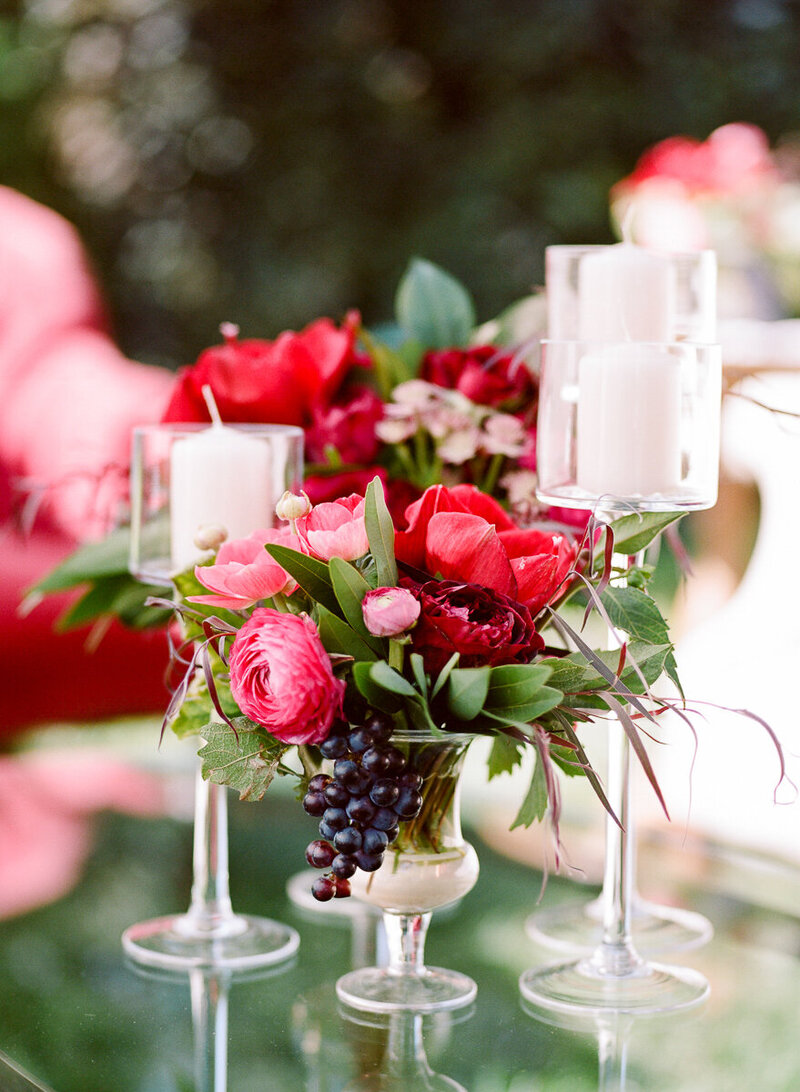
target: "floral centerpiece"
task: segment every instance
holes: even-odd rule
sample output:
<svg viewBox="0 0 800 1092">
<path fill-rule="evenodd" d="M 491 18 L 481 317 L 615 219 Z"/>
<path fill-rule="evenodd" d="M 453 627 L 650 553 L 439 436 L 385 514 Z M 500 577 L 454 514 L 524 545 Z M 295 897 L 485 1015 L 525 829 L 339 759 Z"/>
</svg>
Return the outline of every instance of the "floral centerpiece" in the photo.
<svg viewBox="0 0 800 1092">
<path fill-rule="evenodd" d="M 517 526 L 497 501 L 470 485 L 432 486 L 407 508 L 402 525 L 395 526 L 377 476 L 363 495 L 353 494 L 314 505 L 304 496 L 285 495 L 277 507 L 286 528 L 256 531 L 246 540 L 222 543 L 212 560 L 177 578 L 180 612 L 192 651 L 164 721 L 180 733 L 200 733 L 204 777 L 237 790 L 243 799 L 261 799 L 277 773 L 296 777 L 304 808 L 320 825 L 306 852 L 309 863 L 325 871 L 312 886 L 318 900 L 348 894 L 353 873 L 379 869 L 385 854 L 421 840 L 435 852 L 443 798 L 454 789 L 439 775 L 434 795 L 425 796 L 426 769 L 407 769 L 407 751 L 391 743 L 394 734 L 490 736 L 489 777 L 514 769 L 527 747 L 536 751 L 532 780 L 513 825 L 528 825 L 549 815 L 558 848 L 559 789 L 556 771 L 587 777 L 604 803 L 605 797 L 576 727 L 599 709 L 613 710 L 622 720 L 657 790 L 635 719 L 653 716 L 638 696 L 666 670 L 675 673 L 667 627 L 656 606 L 640 586 L 609 587 L 612 529 L 592 526 L 582 535 Z M 611 653 L 592 651 L 569 622 L 569 603 L 581 589 L 589 590 L 590 602 L 630 635 L 630 644 Z M 616 548 L 635 552 L 674 516 L 632 516 L 616 522 Z M 432 744 L 427 761 L 442 761 Z"/>
</svg>

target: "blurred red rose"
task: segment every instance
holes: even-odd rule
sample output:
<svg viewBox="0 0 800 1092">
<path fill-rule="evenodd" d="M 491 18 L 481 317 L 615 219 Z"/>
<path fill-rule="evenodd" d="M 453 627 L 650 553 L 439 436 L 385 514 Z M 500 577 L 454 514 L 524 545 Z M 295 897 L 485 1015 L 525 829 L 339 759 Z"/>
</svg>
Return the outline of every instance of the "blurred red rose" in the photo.
<svg viewBox="0 0 800 1092">
<path fill-rule="evenodd" d="M 195 364 L 179 371 L 175 388 L 162 420 L 166 422 L 210 421 L 210 417 L 202 392 L 203 385 L 210 386 L 222 419 L 228 422 L 274 423 L 307 426 L 311 423 L 315 407 L 327 404 L 337 390 L 349 368 L 355 363 L 354 349 L 356 317 L 349 315 L 341 329 L 325 318 L 317 320 L 298 333 L 285 331 L 274 341 L 255 339 L 239 341 L 237 326 L 223 324 L 224 343 L 204 350 Z"/>
<path fill-rule="evenodd" d="M 460 653 L 459 666 L 464 667 L 530 662 L 536 653 L 544 648 L 544 641 L 536 631 L 530 611 L 524 605 L 490 588 L 451 580 L 434 580 L 420 584 L 403 577 L 400 582 L 418 599 L 421 609 L 420 617 L 410 634 L 414 651 L 422 655 L 426 672 L 436 676 L 455 652 Z"/>
<path fill-rule="evenodd" d="M 422 359 L 420 378 L 445 388 L 457 390 L 477 404 L 507 410 L 528 409 L 535 405 L 539 382 L 521 358 L 505 353 L 488 344 L 467 349 L 452 348 L 427 352 Z"/>
</svg>

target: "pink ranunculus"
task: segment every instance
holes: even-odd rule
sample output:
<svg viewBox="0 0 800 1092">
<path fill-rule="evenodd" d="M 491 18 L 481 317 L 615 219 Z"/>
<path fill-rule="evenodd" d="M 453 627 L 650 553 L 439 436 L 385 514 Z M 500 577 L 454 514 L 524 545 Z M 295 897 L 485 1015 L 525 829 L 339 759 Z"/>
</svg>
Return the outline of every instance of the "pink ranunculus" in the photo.
<svg viewBox="0 0 800 1092">
<path fill-rule="evenodd" d="M 264 548 L 267 543 L 284 545 L 299 551 L 301 547 L 298 537 L 285 529 L 257 530 L 246 538 L 225 542 L 219 549 L 214 564 L 195 567 L 195 575 L 200 583 L 215 594 L 188 597 L 189 601 L 229 609 L 244 609 L 261 600 L 282 592 L 289 594 L 296 589 L 296 585 L 289 575 Z"/>
<path fill-rule="evenodd" d="M 321 560 L 328 561 L 335 556 L 349 561 L 363 556 L 369 548 L 364 519 L 364 498 L 356 493 L 347 497 L 339 498 L 331 502 L 316 505 L 307 516 L 296 521 L 296 528 L 305 552 Z"/>
<path fill-rule="evenodd" d="M 276 738 L 288 744 L 316 744 L 327 738 L 333 720 L 341 714 L 345 683 L 334 677 L 329 658 L 315 625 L 307 615 L 295 615 L 258 607 L 237 633 L 229 656 L 231 692 L 241 711 L 254 722 L 263 726 Z"/>
<path fill-rule="evenodd" d="M 530 662 L 544 647 L 544 641 L 536 631 L 530 611 L 522 604 L 489 588 L 473 584 L 447 580 L 434 580 L 420 584 L 404 578 L 404 583 L 419 601 L 421 608 L 420 619 L 411 634 L 414 651 L 422 655 L 426 671 L 436 676 L 455 652 L 460 653 L 459 666 L 466 667 Z"/>
<path fill-rule="evenodd" d="M 416 622 L 420 613 L 420 603 L 409 590 L 401 587 L 383 587 L 368 591 L 362 601 L 362 610 L 364 622 L 368 631 L 375 636 L 384 637 L 396 637 L 410 629 Z"/>
<path fill-rule="evenodd" d="M 347 371 L 357 362 L 354 345 L 358 319 L 355 314 L 348 317 L 340 330 L 328 319 L 318 319 L 300 332 L 285 331 L 274 341 L 256 339 L 238 340 L 238 327 L 226 323 L 223 327 L 224 344 L 205 349 L 194 365 L 181 369 L 163 420 L 167 422 L 209 421 L 209 413 L 201 390 L 205 384 L 210 386 L 222 419 L 228 422 L 282 423 L 309 426 L 314 408 L 329 401 L 341 384 Z"/>
</svg>

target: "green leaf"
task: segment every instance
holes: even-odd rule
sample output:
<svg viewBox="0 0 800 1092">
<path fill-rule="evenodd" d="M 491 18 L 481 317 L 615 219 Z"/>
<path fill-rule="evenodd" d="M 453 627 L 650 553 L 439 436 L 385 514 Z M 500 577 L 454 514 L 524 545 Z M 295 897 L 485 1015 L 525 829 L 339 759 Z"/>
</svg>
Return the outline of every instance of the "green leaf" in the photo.
<svg viewBox="0 0 800 1092">
<path fill-rule="evenodd" d="M 130 538 L 129 528 L 123 527 L 112 532 L 103 541 L 82 546 L 32 587 L 31 591 L 49 593 L 63 590 L 111 576 L 128 573 Z"/>
<path fill-rule="evenodd" d="M 497 733 L 494 737 L 488 760 L 488 776 L 490 780 L 494 777 L 504 773 L 510 773 L 520 762 L 525 745 L 519 740 L 513 738 L 504 733 Z"/>
<path fill-rule="evenodd" d="M 389 714 L 397 712 L 402 706 L 402 701 L 396 696 L 374 682 L 371 675 L 372 663 L 363 661 L 354 663 L 352 669 L 352 675 L 358 690 L 370 705 L 374 708 Z"/>
<path fill-rule="evenodd" d="M 528 791 L 510 828 L 512 830 L 520 826 L 530 827 L 533 823 L 543 819 L 547 811 L 548 797 L 545 772 L 541 758 L 537 755 Z"/>
<path fill-rule="evenodd" d="M 665 513 L 651 512 L 649 513 L 632 513 L 612 522 L 611 526 L 614 534 L 614 552 L 630 556 L 643 550 L 668 526 L 682 518 L 683 512 L 669 512 Z"/>
<path fill-rule="evenodd" d="M 535 699 L 531 699 L 516 705 L 490 706 L 486 704 L 484 712 L 496 718 L 509 724 L 519 723 L 530 724 L 537 720 L 546 713 L 555 708 L 562 702 L 564 695 L 562 691 L 548 686 L 538 688 Z"/>
<path fill-rule="evenodd" d="M 553 665 L 549 682 L 568 695 L 598 688 L 607 688 L 609 682 L 588 662 L 579 651 L 566 657 L 547 661 Z M 622 674 L 622 682 L 632 690 L 641 692 L 642 688 L 638 674 L 632 664 L 632 660 L 638 665 L 648 684 L 654 683 L 663 672 L 666 659 L 672 652 L 672 645 L 653 645 L 639 641 L 631 641 L 628 647 L 628 658 Z M 602 662 L 614 672 L 618 668 L 620 654 L 618 650 L 608 651 L 599 651 L 595 653 Z"/>
<path fill-rule="evenodd" d="M 118 617 L 127 627 L 140 629 L 167 625 L 172 616 L 172 612 L 159 607 L 146 606 L 145 601 L 150 596 L 163 596 L 165 589 L 160 586 L 143 585 L 126 573 L 100 579 L 59 618 L 56 627 L 61 632 L 75 628 L 104 617 Z"/>
<path fill-rule="evenodd" d="M 401 281 L 396 294 L 395 305 L 398 322 L 409 335 L 419 340 L 428 349 L 466 344 L 475 323 L 475 311 L 470 295 L 457 280 L 429 261 L 414 258 Z"/>
<path fill-rule="evenodd" d="M 238 792 L 241 800 L 261 800 L 273 779 L 283 756 L 291 748 L 267 736 L 263 730 L 244 717 L 234 719 L 235 733 L 229 725 L 213 723 L 207 725 L 204 733 L 206 742 L 198 753 L 202 760 L 202 773 L 204 778 L 216 784 L 226 785 Z"/>
<path fill-rule="evenodd" d="M 356 661 L 366 661 L 370 663 L 379 659 L 379 654 L 340 616 L 329 611 L 324 607 L 319 607 L 318 628 L 322 642 L 326 651 L 352 657 Z"/>
<path fill-rule="evenodd" d="M 385 690 L 404 697 L 420 699 L 420 695 L 409 681 L 387 663 L 381 660 L 371 665 L 370 675 L 374 683 Z"/>
<path fill-rule="evenodd" d="M 450 674 L 457 664 L 459 660 L 459 653 L 455 652 L 450 658 L 441 670 L 432 689 L 431 698 L 435 698 L 448 680 Z"/>
<path fill-rule="evenodd" d="M 424 661 L 422 656 L 417 653 L 412 653 L 409 657 L 413 674 L 419 690 L 422 695 L 427 699 L 428 685 L 424 667 Z"/>
<path fill-rule="evenodd" d="M 474 668 L 454 668 L 450 673 L 448 682 L 447 703 L 450 710 L 462 721 L 472 721 L 482 710 L 489 691 L 491 668 L 485 666 Z"/>
<path fill-rule="evenodd" d="M 329 563 L 329 570 L 334 593 L 346 620 L 349 624 L 380 658 L 386 655 L 386 642 L 370 633 L 363 620 L 362 601 L 365 594 L 370 590 L 370 585 L 358 571 L 348 562 L 334 556 Z"/>
<path fill-rule="evenodd" d="M 376 567 L 377 587 L 393 587 L 397 585 L 398 574 L 394 551 L 394 525 L 386 504 L 381 480 L 376 477 L 368 485 L 365 497 L 365 525 L 371 553 Z"/>
<path fill-rule="evenodd" d="M 616 587 L 608 586 L 601 597 L 613 626 L 627 634 L 632 638 L 637 638 L 652 645 L 671 645 L 668 627 L 655 600 L 640 589 L 632 587 Z M 665 658 L 664 670 L 681 690 L 674 654 L 670 651 Z"/>
<path fill-rule="evenodd" d="M 275 560 L 296 580 L 299 585 L 312 599 L 321 604 L 334 614 L 341 615 L 342 612 L 335 594 L 328 565 L 321 561 L 279 544 L 267 544 L 266 549 Z"/>
<path fill-rule="evenodd" d="M 544 685 L 552 672 L 548 664 L 523 664 L 503 665 L 492 668 L 486 705 L 496 711 L 507 706 L 517 705 L 530 701 Z"/>
</svg>

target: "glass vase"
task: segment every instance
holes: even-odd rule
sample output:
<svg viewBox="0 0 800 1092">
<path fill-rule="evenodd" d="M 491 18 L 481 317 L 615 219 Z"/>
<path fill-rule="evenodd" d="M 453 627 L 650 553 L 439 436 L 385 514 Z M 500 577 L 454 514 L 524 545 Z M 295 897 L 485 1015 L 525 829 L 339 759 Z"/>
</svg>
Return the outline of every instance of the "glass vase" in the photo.
<svg viewBox="0 0 800 1092">
<path fill-rule="evenodd" d="M 373 873 L 357 872 L 351 881 L 354 896 L 382 909 L 389 958 L 385 966 L 355 969 L 339 979 L 335 988 L 341 1001 L 357 1009 L 378 1012 L 406 1011 L 427 1012 L 456 1008 L 469 1004 L 478 991 L 473 979 L 458 972 L 424 965 L 425 938 L 433 911 L 452 903 L 470 891 L 478 879 L 479 867 L 476 851 L 463 837 L 460 819 L 460 779 L 471 736 L 408 731 L 395 731 L 391 743 L 408 755 L 408 771 L 421 775 L 423 804 L 418 817 L 401 823 L 397 839 L 387 849 L 382 866 Z"/>
</svg>

